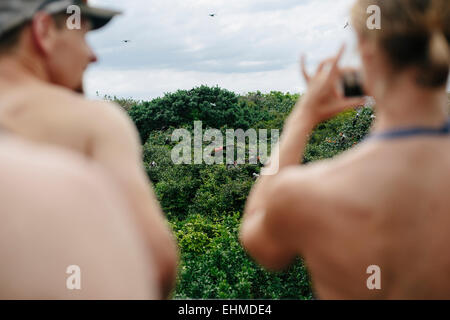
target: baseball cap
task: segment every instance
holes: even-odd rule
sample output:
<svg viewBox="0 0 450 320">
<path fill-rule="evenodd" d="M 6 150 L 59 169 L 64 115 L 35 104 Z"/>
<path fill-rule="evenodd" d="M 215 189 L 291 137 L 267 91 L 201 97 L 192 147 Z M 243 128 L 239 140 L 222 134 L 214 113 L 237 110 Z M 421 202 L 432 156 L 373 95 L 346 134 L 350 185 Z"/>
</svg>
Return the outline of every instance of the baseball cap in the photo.
<svg viewBox="0 0 450 320">
<path fill-rule="evenodd" d="M 66 12 L 67 8 L 72 5 L 77 5 L 81 10 L 81 14 L 92 21 L 92 30 L 99 29 L 105 25 L 115 16 L 122 12 L 113 10 L 95 7 L 93 7 L 88 4 L 88 0 L 0 0 L 0 36 L 27 21 L 32 19 L 35 13 L 39 11 L 43 11 L 52 14 Z"/>
</svg>

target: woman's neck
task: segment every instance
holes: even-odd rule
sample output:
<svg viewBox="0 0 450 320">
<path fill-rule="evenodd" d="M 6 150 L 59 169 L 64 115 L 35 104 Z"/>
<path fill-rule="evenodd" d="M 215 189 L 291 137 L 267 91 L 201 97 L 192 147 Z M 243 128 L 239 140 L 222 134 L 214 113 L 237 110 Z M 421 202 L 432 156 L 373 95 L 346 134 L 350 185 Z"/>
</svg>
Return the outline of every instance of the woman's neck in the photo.
<svg viewBox="0 0 450 320">
<path fill-rule="evenodd" d="M 447 99 L 447 93 L 445 88 L 438 90 L 430 90 L 418 88 L 412 81 L 396 81 L 395 85 L 391 86 L 383 98 L 376 99 L 376 105 L 375 110 L 376 116 L 376 120 L 370 132 L 374 134 L 396 129 L 414 127 L 440 127 L 448 120 Z"/>
</svg>

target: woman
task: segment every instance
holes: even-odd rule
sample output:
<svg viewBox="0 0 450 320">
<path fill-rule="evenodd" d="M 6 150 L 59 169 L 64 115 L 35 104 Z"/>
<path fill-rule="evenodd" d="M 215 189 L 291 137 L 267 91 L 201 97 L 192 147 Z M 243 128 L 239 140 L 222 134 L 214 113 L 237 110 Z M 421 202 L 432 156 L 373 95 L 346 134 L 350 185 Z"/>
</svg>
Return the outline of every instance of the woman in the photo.
<svg viewBox="0 0 450 320">
<path fill-rule="evenodd" d="M 344 97 L 335 89 L 344 71 L 337 66 L 344 49 L 334 57 L 323 62 L 313 77 L 302 70 L 308 83 L 308 90 L 287 120 L 280 143 L 248 199 L 241 229 L 241 240 L 244 246 L 255 259 L 270 269 L 279 269 L 287 266 L 297 254 L 303 257 L 310 271 L 315 293 L 323 299 L 354 299 L 378 298 L 385 299 L 450 298 L 450 256 L 447 249 L 450 238 L 450 140 L 446 88 L 449 70 L 450 13 L 448 0 L 358 0 L 352 11 L 352 21 L 356 31 L 362 63 L 364 91 L 376 100 L 376 120 L 367 139 L 356 147 L 332 159 L 299 166 L 309 134 L 317 124 L 362 103 L 361 99 Z M 369 5 L 378 5 L 381 13 L 381 29 L 368 29 L 367 24 Z"/>
</svg>

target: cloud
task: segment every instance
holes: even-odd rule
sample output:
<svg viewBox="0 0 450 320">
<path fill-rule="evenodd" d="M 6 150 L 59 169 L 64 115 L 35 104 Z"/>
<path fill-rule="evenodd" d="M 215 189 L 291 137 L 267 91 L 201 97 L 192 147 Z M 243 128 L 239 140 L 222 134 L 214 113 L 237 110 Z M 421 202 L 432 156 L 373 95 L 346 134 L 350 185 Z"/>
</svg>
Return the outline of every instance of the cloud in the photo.
<svg viewBox="0 0 450 320">
<path fill-rule="evenodd" d="M 343 41 L 350 42 L 352 34 L 349 28 L 342 29 L 348 19 L 348 12 L 353 0 L 214 0 L 129 0 L 121 3 L 110 0 L 90 1 L 96 5 L 122 9 L 125 13 L 102 30 L 93 32 L 89 39 L 99 57 L 99 63 L 88 71 L 86 82 L 88 93 L 92 96 L 99 88 L 106 93 L 150 98 L 184 87 L 189 88 L 202 83 L 209 84 L 214 83 L 229 89 L 240 88 L 239 92 L 255 90 L 255 85 L 261 85 L 260 89 L 288 91 L 297 88 L 301 89 L 301 83 L 294 74 L 298 73 L 297 61 L 301 51 L 308 54 L 309 67 L 313 67 L 322 59 L 335 53 Z M 130 43 L 122 43 L 123 39 L 131 39 Z M 284 79 L 289 79 L 296 82 L 290 84 Z M 217 17 L 210 17 L 209 13 L 216 13 Z M 353 61 L 353 57 L 346 60 Z"/>
<path fill-rule="evenodd" d="M 91 97 L 96 97 L 98 92 L 99 97 L 106 95 L 115 95 L 119 97 L 131 98 L 141 100 L 145 100 L 162 95 L 167 92 L 173 92 L 179 89 L 190 89 L 199 85 L 219 86 L 235 92 L 239 94 L 243 94 L 253 91 L 271 92 L 269 91 L 300 92 L 300 86 L 299 75 L 294 65 L 290 68 L 267 72 L 257 72 L 248 74 L 238 73 L 218 73 L 190 71 L 177 71 L 168 69 L 154 70 L 138 70 L 130 71 L 100 70 L 90 71 L 87 78 L 87 86 L 93 90 L 89 93 Z"/>
</svg>

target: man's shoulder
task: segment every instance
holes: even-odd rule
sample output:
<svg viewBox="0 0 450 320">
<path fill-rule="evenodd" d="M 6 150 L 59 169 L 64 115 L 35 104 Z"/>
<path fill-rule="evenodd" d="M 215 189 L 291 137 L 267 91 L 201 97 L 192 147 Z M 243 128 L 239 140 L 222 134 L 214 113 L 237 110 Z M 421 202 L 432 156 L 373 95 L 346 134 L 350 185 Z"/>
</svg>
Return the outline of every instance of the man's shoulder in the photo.
<svg viewBox="0 0 450 320">
<path fill-rule="evenodd" d="M 87 161 L 80 153 L 48 145 L 36 144 L 20 138 L 12 137 L 1 137 L 0 142 L 0 174 L 4 183 L 0 188 L 1 194 L 10 193 L 12 198 L 15 193 L 25 197 L 33 197 L 38 203 L 45 200 L 45 194 L 50 194 L 56 199 L 67 198 L 81 196 L 86 199 L 93 194 L 102 195 L 107 194 L 101 190 L 108 186 L 113 189 L 109 176 L 102 166 L 92 161 Z"/>
<path fill-rule="evenodd" d="M 92 165 L 76 152 L 49 145 L 45 145 L 34 143 L 20 137 L 4 135 L 0 140 L 0 156 L 1 162 L 0 170 L 4 172 L 16 169 L 24 174 L 32 172 L 39 174 L 45 172 L 68 174 L 71 175 L 74 171 L 76 176 L 79 171 L 88 170 Z"/>
<path fill-rule="evenodd" d="M 130 129 L 131 121 L 124 110 L 117 104 L 109 101 L 101 100 L 95 100 L 89 99 L 80 94 L 66 89 L 48 85 L 44 85 L 36 90 L 36 98 L 44 104 L 52 107 L 50 112 L 60 113 L 68 121 L 80 124 L 80 129 L 86 126 L 90 126 L 92 128 L 109 130 L 115 128 L 122 127 L 122 131 L 127 128 Z"/>
<path fill-rule="evenodd" d="M 12 137 L 3 137 L 0 141 L 0 171 L 3 181 L 8 188 L 12 188 L 16 185 L 18 190 L 25 192 L 29 191 L 34 188 L 53 190 L 50 192 L 55 192 L 62 187 L 76 187 L 89 180 L 93 181 L 92 177 L 96 176 L 96 169 L 90 162 L 86 162 L 78 153 L 46 145 L 35 144 L 20 138 Z"/>
<path fill-rule="evenodd" d="M 52 106 L 54 102 L 59 103 L 63 106 L 69 102 L 78 103 L 83 100 L 83 97 L 79 94 L 66 88 L 43 82 L 31 82 L 33 83 L 28 83 L 16 88 L 14 91 L 21 92 L 26 91 L 28 95 L 22 96 L 24 101 L 29 102 L 31 101 L 37 104 Z"/>
<path fill-rule="evenodd" d="M 114 109 L 120 108 L 117 104 L 103 100 L 94 100 L 86 98 L 84 95 L 62 87 L 44 83 L 28 85 L 25 89 L 28 93 L 24 98 L 29 98 L 33 104 L 38 104 L 51 107 L 55 112 L 57 107 L 65 112 L 69 109 L 74 112 L 95 112 L 102 113 L 115 112 Z M 19 90 L 23 92 L 23 89 Z"/>
<path fill-rule="evenodd" d="M 133 143 L 139 144 L 138 132 L 133 122 L 126 112 L 122 107 L 115 103 L 107 101 L 92 101 L 86 100 L 84 107 L 85 109 L 86 115 L 90 120 L 94 122 L 94 132 L 98 135 L 110 139 L 114 137 L 120 137 L 120 139 L 125 139 L 129 143 L 133 142 Z"/>
</svg>

